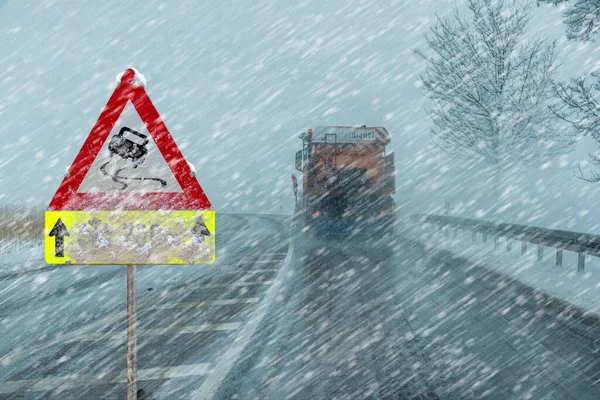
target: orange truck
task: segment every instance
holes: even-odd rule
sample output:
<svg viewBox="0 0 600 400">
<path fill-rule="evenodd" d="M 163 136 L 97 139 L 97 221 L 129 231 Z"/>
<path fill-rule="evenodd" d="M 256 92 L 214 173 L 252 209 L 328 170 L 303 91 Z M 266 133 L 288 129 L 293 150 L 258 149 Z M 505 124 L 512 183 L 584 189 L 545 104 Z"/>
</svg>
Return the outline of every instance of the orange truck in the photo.
<svg viewBox="0 0 600 400">
<path fill-rule="evenodd" d="M 301 134 L 302 148 L 296 152 L 295 168 L 302 173 L 302 188 L 299 192 L 297 178 L 292 175 L 295 197 L 294 225 L 304 231 L 309 230 L 322 235 L 351 235 L 363 233 L 391 233 L 395 219 L 395 203 L 392 195 L 395 191 L 395 174 L 394 153 L 386 153 L 391 138 L 384 127 L 321 126 Z"/>
</svg>

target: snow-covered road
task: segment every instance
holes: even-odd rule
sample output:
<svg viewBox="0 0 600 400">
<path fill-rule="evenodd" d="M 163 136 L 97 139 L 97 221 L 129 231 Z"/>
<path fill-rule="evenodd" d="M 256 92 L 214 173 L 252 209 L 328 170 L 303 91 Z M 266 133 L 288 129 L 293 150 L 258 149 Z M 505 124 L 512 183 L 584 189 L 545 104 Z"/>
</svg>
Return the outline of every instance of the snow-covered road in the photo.
<svg viewBox="0 0 600 400">
<path fill-rule="evenodd" d="M 355 398 L 392 399 L 451 399 L 478 398 L 591 399 L 600 398 L 600 325 L 594 317 L 587 317 L 494 272 L 443 250 L 430 249 L 403 231 L 385 248 L 370 247 L 357 240 L 345 241 L 302 236 L 289 238 L 287 218 L 271 216 L 225 215 L 218 221 L 217 262 L 211 266 L 138 268 L 138 364 L 139 386 L 149 398 L 285 399 Z M 125 398 L 125 266 L 64 267 L 34 271 L 30 261 L 28 273 L 5 275 L 0 281 L 0 398 L 36 399 Z"/>
</svg>

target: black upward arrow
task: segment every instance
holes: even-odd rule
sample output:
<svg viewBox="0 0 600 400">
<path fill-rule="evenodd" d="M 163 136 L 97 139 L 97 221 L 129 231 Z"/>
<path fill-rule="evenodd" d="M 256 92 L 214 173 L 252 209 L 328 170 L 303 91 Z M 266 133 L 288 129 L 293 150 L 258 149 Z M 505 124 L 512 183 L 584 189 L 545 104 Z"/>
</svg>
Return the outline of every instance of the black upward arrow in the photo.
<svg viewBox="0 0 600 400">
<path fill-rule="evenodd" d="M 198 238 L 199 239 L 203 239 L 204 236 L 211 236 L 210 232 L 200 217 L 196 222 L 195 225 L 192 230 L 192 234 Z"/>
<path fill-rule="evenodd" d="M 64 257 L 64 236 L 70 236 L 69 232 L 64 224 L 60 218 L 59 218 L 52 229 L 48 236 L 52 237 L 55 236 L 55 257 Z"/>
</svg>

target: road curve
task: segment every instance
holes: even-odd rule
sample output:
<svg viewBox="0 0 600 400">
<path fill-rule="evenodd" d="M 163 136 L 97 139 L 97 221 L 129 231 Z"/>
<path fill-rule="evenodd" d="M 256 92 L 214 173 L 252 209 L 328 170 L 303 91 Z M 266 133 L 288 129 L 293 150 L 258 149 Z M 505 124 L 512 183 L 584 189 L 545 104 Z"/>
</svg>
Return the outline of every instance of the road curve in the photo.
<svg viewBox="0 0 600 400">
<path fill-rule="evenodd" d="M 238 364 L 216 398 L 323 399 L 470 399 L 475 398 L 508 399 L 600 399 L 600 326 L 597 319 L 585 317 L 557 302 L 447 252 L 429 249 L 401 234 L 387 249 L 371 248 L 358 241 L 348 242 L 320 239 L 297 239 L 294 261 L 289 278 L 285 283 L 276 306 L 245 356 L 245 362 Z"/>
<path fill-rule="evenodd" d="M 245 328 L 256 319 L 256 310 L 266 309 L 265 301 L 289 249 L 285 225 L 276 217 L 263 217 L 248 215 L 223 215 L 218 217 L 218 259 L 212 266 L 143 266 L 138 268 L 138 375 L 141 398 L 190 398 L 208 378 L 217 374 L 215 368 L 240 336 L 249 330 Z M 0 315 L 0 399 L 36 399 L 125 398 L 125 371 L 126 363 L 125 266 L 58 267 L 48 271 L 40 254 L 39 271 L 31 268 L 26 274 L 8 274 L 0 282 L 0 304 L 5 304 Z"/>
<path fill-rule="evenodd" d="M 303 236 L 289 238 L 286 218 L 274 216 L 230 215 L 219 217 L 217 264 L 210 267 L 144 267 L 139 269 L 138 296 L 139 311 L 138 364 L 142 398 L 288 399 L 596 399 L 600 398 L 600 325 L 596 318 L 584 316 L 543 295 L 443 250 L 427 249 L 407 232 L 377 247 L 355 239 L 346 241 Z M 5 277 L 0 283 L 0 304 L 10 305 L 0 309 L 0 399 L 124 398 L 125 340 L 125 268 L 106 266 L 56 269 Z"/>
</svg>

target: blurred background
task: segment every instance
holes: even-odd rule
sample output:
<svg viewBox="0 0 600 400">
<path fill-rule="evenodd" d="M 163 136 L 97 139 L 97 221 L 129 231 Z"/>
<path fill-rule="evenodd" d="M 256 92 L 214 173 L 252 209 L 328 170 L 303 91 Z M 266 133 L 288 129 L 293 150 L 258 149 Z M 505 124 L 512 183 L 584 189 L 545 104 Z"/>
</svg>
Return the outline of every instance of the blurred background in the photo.
<svg viewBox="0 0 600 400">
<path fill-rule="evenodd" d="M 228 212 L 292 213 L 293 208 L 292 175 L 294 152 L 300 148 L 299 133 L 319 125 L 384 125 L 390 132 L 398 170 L 396 200 L 401 213 L 442 212 L 447 201 L 452 214 L 595 232 L 600 224 L 600 212 L 592 205 L 599 194 L 598 186 L 576 178 L 574 174 L 597 145 L 589 138 L 577 143 L 570 152 L 511 172 L 502 189 L 502 204 L 498 204 L 497 192 L 488 193 L 490 175 L 486 165 L 472 159 L 454 159 L 432 145 L 429 132 L 432 126 L 426 112 L 431 104 L 423 95 L 419 78 L 425 66 L 414 50 L 428 51 L 423 37 L 437 17 L 450 17 L 456 5 L 461 13 L 466 9 L 462 1 L 354 0 L 281 2 L 272 0 L 251 1 L 242 6 L 240 2 L 150 1 L 136 3 L 116 1 L 0 1 L 0 202 L 45 208 L 113 90 L 115 75 L 134 65 L 148 80 L 147 90 L 187 160 L 196 165 L 198 178 L 217 211 Z M 559 67 L 555 78 L 564 80 L 592 72 L 597 64 L 598 44 L 566 41 L 560 8 L 534 4 L 526 36 L 557 41 Z"/>
</svg>

